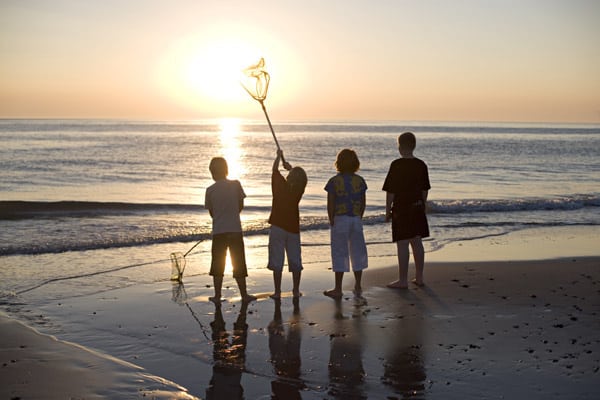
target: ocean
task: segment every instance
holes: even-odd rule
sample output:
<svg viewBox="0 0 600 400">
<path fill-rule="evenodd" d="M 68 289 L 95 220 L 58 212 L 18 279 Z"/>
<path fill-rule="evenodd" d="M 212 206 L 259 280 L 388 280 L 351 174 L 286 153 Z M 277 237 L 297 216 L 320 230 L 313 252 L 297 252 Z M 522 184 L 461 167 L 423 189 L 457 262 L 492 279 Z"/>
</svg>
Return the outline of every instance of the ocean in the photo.
<svg viewBox="0 0 600 400">
<path fill-rule="evenodd" d="M 207 274 L 210 257 L 210 218 L 203 206 L 205 188 L 213 183 L 207 167 L 212 156 L 224 156 L 229 162 L 230 178 L 240 180 L 247 195 L 242 216 L 250 269 L 266 267 L 252 263 L 253 255 L 265 257 L 270 206 L 270 172 L 277 148 L 266 123 L 231 119 L 214 121 L 15 120 L 0 120 L 0 170 L 0 296 L 23 295 L 52 282 L 56 297 L 105 291 L 111 288 L 169 279 L 171 251 L 187 252 L 196 242 L 201 242 L 188 257 L 187 275 Z M 304 253 L 305 268 L 328 261 L 329 241 L 324 184 L 335 173 L 334 162 L 337 152 L 345 147 L 356 150 L 361 163 L 359 172 L 368 183 L 365 229 L 370 258 L 395 256 L 389 225 L 384 222 L 385 193 L 381 189 L 390 162 L 399 157 L 396 138 L 403 131 L 413 131 L 417 138 L 416 156 L 428 163 L 432 188 L 427 206 L 431 235 L 425 242 L 427 253 L 436 252 L 451 243 L 505 234 L 532 227 L 600 226 L 600 125 L 385 122 L 284 122 L 273 125 L 288 162 L 304 168 L 310 180 L 300 206 L 303 247 L 319 250 Z"/>
</svg>

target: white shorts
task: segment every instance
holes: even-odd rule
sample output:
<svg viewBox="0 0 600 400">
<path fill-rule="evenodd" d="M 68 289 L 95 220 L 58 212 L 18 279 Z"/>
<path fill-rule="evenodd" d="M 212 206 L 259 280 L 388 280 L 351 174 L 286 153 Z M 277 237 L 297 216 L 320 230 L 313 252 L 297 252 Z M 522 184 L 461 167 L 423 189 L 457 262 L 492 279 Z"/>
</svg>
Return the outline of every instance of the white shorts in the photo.
<svg viewBox="0 0 600 400">
<path fill-rule="evenodd" d="M 362 221 L 360 217 L 342 216 L 335 216 L 333 225 L 330 230 L 332 267 L 334 272 L 349 272 L 351 262 L 353 271 L 362 271 L 368 267 L 368 260 L 367 249 L 363 231 Z"/>
<path fill-rule="evenodd" d="M 283 271 L 284 255 L 287 254 L 288 268 L 289 272 L 294 272 L 301 271 L 303 268 L 301 258 L 301 250 L 300 233 L 291 233 L 272 224 L 269 232 L 268 253 L 268 264 L 267 268 L 274 271 Z"/>
</svg>

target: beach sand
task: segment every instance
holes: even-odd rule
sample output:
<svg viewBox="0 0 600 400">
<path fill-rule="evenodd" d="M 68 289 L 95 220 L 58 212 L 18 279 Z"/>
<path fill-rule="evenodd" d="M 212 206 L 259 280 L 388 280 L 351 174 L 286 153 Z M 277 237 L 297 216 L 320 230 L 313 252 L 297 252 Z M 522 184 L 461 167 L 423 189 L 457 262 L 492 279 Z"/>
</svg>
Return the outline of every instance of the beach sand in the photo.
<svg viewBox="0 0 600 400">
<path fill-rule="evenodd" d="M 195 397 L 188 395 L 184 388 L 159 377 L 153 376 L 137 366 L 75 344 L 62 341 L 48 335 L 43 335 L 28 326 L 9 318 L 4 314 L 0 314 L 0 328 L 2 339 L 0 346 L 0 393 L 3 399 L 78 399 L 129 398 L 142 397 L 160 399 L 194 399 Z"/>
<path fill-rule="evenodd" d="M 345 274 L 345 295 L 339 302 L 323 296 L 322 291 L 333 286 L 333 273 L 324 265 L 312 265 L 303 272 L 302 297 L 296 301 L 288 293 L 278 302 L 267 297 L 272 286 L 269 270 L 252 271 L 247 284 L 260 298 L 246 307 L 240 303 L 234 282 L 226 278 L 224 294 L 227 299 L 219 308 L 206 299 L 213 293 L 209 276 L 186 277 L 183 285 L 166 282 L 135 286 L 49 304 L 28 318 L 27 324 L 61 339 L 41 334 L 6 316 L 0 317 L 0 397 L 9 399 L 58 398 L 137 398 L 292 399 L 402 399 L 406 398 L 457 399 L 503 398 L 508 399 L 596 399 L 600 390 L 600 256 L 597 246 L 599 233 L 594 229 L 593 234 L 577 237 L 566 231 L 544 234 L 528 232 L 458 244 L 428 258 L 425 287 L 411 286 L 408 290 L 389 289 L 384 286 L 398 274 L 391 258 L 375 259 L 363 276 L 364 298 L 359 300 L 352 295 L 353 274 Z M 291 275 L 284 274 L 284 290 L 289 290 Z"/>
</svg>

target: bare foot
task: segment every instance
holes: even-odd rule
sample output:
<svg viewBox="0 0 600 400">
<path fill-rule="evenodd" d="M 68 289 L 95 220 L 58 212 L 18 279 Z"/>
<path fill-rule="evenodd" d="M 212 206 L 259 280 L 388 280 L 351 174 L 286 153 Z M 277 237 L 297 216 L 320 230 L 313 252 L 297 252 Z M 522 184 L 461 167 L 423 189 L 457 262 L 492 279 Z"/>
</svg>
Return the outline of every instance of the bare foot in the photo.
<svg viewBox="0 0 600 400">
<path fill-rule="evenodd" d="M 411 282 L 417 286 L 421 287 L 425 286 L 425 283 L 422 281 L 418 281 L 416 278 L 411 281 Z"/>
<path fill-rule="evenodd" d="M 293 296 L 294 298 L 298 298 L 304 295 L 302 294 L 304 293 L 297 291 L 293 291 Z"/>
<path fill-rule="evenodd" d="M 214 297 L 209 297 L 209 301 L 213 302 L 215 304 L 220 304 L 221 302 L 221 298 L 220 296 L 216 297 L 218 296 L 212 296 Z"/>
<path fill-rule="evenodd" d="M 245 294 L 247 295 L 242 296 L 242 302 L 248 303 L 249 302 L 254 301 L 258 298 L 257 297 L 249 294 Z"/>
<path fill-rule="evenodd" d="M 281 297 L 281 293 L 274 293 L 268 297 L 272 298 L 270 299 L 279 300 Z"/>
<path fill-rule="evenodd" d="M 359 298 L 362 297 L 362 289 L 354 289 L 353 292 L 354 296 Z"/>
<path fill-rule="evenodd" d="M 344 294 L 340 291 L 333 289 L 332 290 L 324 291 L 323 293 L 324 295 L 332 298 L 337 299 L 341 298 L 343 295 Z"/>
<path fill-rule="evenodd" d="M 399 281 L 399 280 L 390 283 L 386 285 L 388 288 L 401 289 L 407 289 L 408 287 L 409 286 L 405 283 Z"/>
</svg>

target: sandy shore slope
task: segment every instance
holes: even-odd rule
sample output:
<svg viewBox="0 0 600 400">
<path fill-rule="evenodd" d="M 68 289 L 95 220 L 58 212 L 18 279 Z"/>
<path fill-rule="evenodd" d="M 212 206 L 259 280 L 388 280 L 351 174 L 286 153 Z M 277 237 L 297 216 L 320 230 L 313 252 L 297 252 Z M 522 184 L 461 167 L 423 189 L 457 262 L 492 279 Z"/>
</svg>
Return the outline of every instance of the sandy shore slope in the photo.
<svg viewBox="0 0 600 400">
<path fill-rule="evenodd" d="M 47 302 L 28 317 L 23 310 L 16 314 L 38 329 L 79 345 L 53 339 L 5 316 L 0 316 L 0 399 L 131 398 L 286 399 L 393 399 L 416 398 L 439 399 L 597 399 L 600 387 L 600 256 L 582 256 L 544 260 L 444 262 L 433 260 L 426 265 L 426 287 L 411 286 L 408 290 L 388 289 L 385 284 L 397 278 L 392 260 L 374 261 L 363 277 L 364 299 L 352 296 L 353 274 L 345 275 L 345 296 L 337 302 L 321 294 L 333 285 L 333 274 L 325 264 L 312 265 L 304 271 L 301 288 L 304 295 L 296 302 L 288 292 L 278 303 L 267 297 L 273 287 L 270 272 L 265 269 L 252 270 L 248 282 L 249 290 L 260 297 L 245 307 L 239 301 L 235 282 L 228 276 L 223 284 L 226 300 L 219 308 L 207 300 L 212 293 L 212 280 L 206 275 L 185 277 L 185 286 L 166 281 L 127 287 L 97 294 Z M 504 238 L 462 245 L 450 250 L 454 260 L 491 250 L 505 255 L 512 251 L 538 248 L 553 255 L 552 243 L 572 246 L 567 237 L 558 241 L 555 236 L 520 236 L 516 247 Z M 286 272 L 282 289 L 289 290 L 291 277 Z M 598 252 L 592 241 L 587 245 L 589 253 Z"/>
<path fill-rule="evenodd" d="M 0 314 L 0 329 L 2 339 L 0 343 L 0 393 L 3 399 L 71 399 L 136 398 L 171 399 L 196 399 L 182 388 L 171 382 L 149 374 L 139 367 L 74 344 L 57 340 L 53 336 L 44 335 L 25 325 L 9 318 L 4 314 Z"/>
</svg>

